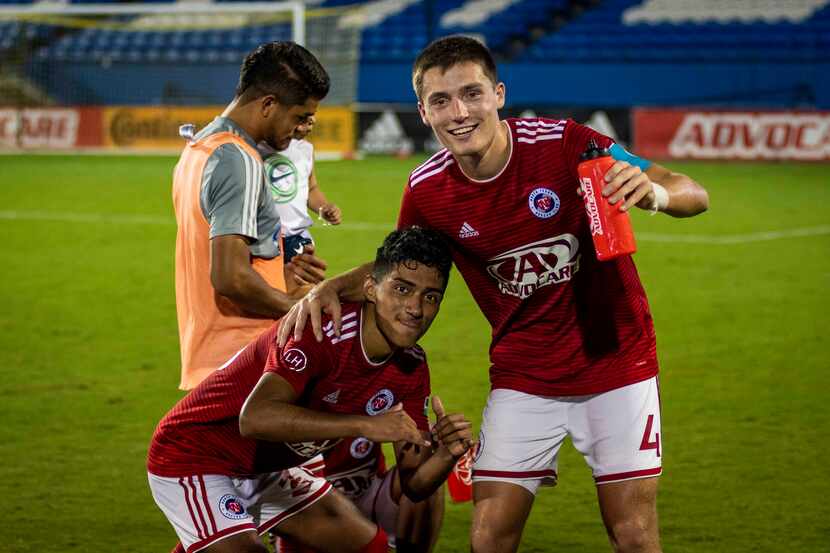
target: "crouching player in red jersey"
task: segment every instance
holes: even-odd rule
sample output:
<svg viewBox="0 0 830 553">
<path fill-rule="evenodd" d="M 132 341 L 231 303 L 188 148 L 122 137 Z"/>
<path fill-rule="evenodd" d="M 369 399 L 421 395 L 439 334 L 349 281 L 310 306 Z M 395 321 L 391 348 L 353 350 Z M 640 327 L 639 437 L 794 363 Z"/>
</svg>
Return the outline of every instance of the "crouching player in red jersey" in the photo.
<svg viewBox="0 0 830 553">
<path fill-rule="evenodd" d="M 272 529 L 295 542 L 322 552 L 386 552 L 387 535 L 326 481 L 298 466 L 342 442 L 353 444 L 359 438 L 394 445 L 402 492 L 416 502 L 428 498 L 440 487 L 456 461 L 472 444 L 471 424 L 460 414 L 445 415 L 435 424 L 433 447 L 424 407 L 431 391 L 425 353 L 416 344 L 437 315 L 451 266 L 450 253 L 442 238 L 430 230 L 411 228 L 391 233 L 378 251 L 374 271 L 364 282 L 365 303 L 343 304 L 343 331 L 318 343 L 311 331 L 279 348 L 276 343 L 278 322 L 182 399 L 158 424 L 148 452 L 148 478 L 154 499 L 173 526 L 180 541 L 177 551 L 240 552 L 267 552 L 257 535 Z"/>
<path fill-rule="evenodd" d="M 481 43 L 466 37 L 445 37 L 434 42 L 418 55 L 412 70 L 420 115 L 445 148 L 413 171 L 404 190 L 398 227 L 416 224 L 434 228 L 452 243 L 453 260 L 493 330 L 490 352 L 491 390 L 484 413 L 473 473 L 474 512 L 470 540 L 474 553 L 507 553 L 516 551 L 539 486 L 556 482 L 558 451 L 568 435 L 593 471 L 602 519 L 615 551 L 660 552 L 656 505 L 657 479 L 663 469 L 655 334 L 646 296 L 631 256 L 600 262 L 594 253 L 589 222 L 577 190 L 579 157 L 593 140 L 617 159 L 605 175 L 603 195 L 622 210 L 638 208 L 686 218 L 708 209 L 708 193 L 690 178 L 629 154 L 612 140 L 574 121 L 538 118 L 500 119 L 498 111 L 505 103 L 505 85 L 499 81 L 492 55 Z M 282 331 L 301 331 L 309 316 L 319 336 L 321 309 L 337 319 L 338 295 L 353 296 L 370 265 L 316 285 L 286 316 Z"/>
</svg>

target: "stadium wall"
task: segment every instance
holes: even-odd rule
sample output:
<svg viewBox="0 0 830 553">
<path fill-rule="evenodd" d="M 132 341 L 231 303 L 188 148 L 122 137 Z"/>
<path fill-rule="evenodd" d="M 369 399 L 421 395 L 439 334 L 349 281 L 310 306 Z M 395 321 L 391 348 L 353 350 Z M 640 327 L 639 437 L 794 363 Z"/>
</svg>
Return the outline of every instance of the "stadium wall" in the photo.
<svg viewBox="0 0 830 553">
<path fill-rule="evenodd" d="M 562 63 L 516 63 L 500 65 L 500 77 L 507 85 L 507 105 L 558 105 L 622 107 L 641 105 L 660 106 L 692 105 L 762 107 L 813 107 L 819 109 L 830 109 L 830 63 L 649 63 L 590 64 Z M 359 74 L 358 97 L 361 102 L 376 103 L 409 103 L 415 101 L 411 83 L 411 65 L 402 63 L 362 63 Z"/>
<path fill-rule="evenodd" d="M 104 64 L 97 62 L 59 62 L 45 61 L 31 64 L 28 72 L 39 85 L 45 89 L 49 95 L 66 105 L 152 105 L 214 105 L 227 104 L 233 96 L 239 76 L 239 63 L 212 63 L 208 72 L 203 65 L 188 63 L 131 63 L 114 61 Z"/>
<path fill-rule="evenodd" d="M 508 86 L 507 105 L 549 105 L 625 107 L 636 106 L 725 106 L 830 109 L 830 63 L 794 63 L 598 63 L 589 65 L 573 63 L 508 63 L 500 65 L 500 76 Z M 213 63 L 207 72 L 201 64 L 131 63 L 114 61 L 104 65 L 93 62 L 43 62 L 32 63 L 29 72 L 50 95 L 64 105 L 210 105 L 227 103 L 232 96 L 238 77 L 238 63 Z M 407 104 L 416 102 L 411 84 L 411 64 L 362 62 L 359 69 L 357 98 L 359 102 Z"/>
</svg>

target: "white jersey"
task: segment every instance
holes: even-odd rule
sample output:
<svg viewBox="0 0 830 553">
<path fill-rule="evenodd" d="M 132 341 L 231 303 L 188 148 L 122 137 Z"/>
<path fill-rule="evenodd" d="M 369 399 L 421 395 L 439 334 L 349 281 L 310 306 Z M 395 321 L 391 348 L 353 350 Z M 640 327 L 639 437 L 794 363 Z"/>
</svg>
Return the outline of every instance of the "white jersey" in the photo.
<svg viewBox="0 0 830 553">
<path fill-rule="evenodd" d="M 309 141 L 292 139 L 290 145 L 284 150 L 277 152 L 261 143 L 259 147 L 264 161 L 265 174 L 280 218 L 284 236 L 290 236 L 301 234 L 314 224 L 308 213 L 309 181 L 313 165 L 314 155 L 313 145 Z"/>
</svg>

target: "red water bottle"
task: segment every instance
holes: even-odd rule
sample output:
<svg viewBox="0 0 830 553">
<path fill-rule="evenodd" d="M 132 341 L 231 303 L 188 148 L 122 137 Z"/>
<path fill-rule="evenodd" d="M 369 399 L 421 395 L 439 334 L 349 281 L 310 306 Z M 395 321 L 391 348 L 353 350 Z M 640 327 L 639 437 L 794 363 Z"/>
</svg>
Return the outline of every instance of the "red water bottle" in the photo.
<svg viewBox="0 0 830 553">
<path fill-rule="evenodd" d="M 447 484 L 452 501 L 457 503 L 471 501 L 472 499 L 472 476 L 473 454 L 474 448 L 472 448 L 460 457 L 447 478 Z"/>
<path fill-rule="evenodd" d="M 590 222 L 590 228 L 598 260 L 604 261 L 636 252 L 636 245 L 628 213 L 620 210 L 622 200 L 613 205 L 601 194 L 605 184 L 604 176 L 615 161 L 607 149 L 600 149 L 594 140 L 590 140 L 588 148 L 580 157 L 581 161 L 577 168 L 585 206 Z"/>
</svg>

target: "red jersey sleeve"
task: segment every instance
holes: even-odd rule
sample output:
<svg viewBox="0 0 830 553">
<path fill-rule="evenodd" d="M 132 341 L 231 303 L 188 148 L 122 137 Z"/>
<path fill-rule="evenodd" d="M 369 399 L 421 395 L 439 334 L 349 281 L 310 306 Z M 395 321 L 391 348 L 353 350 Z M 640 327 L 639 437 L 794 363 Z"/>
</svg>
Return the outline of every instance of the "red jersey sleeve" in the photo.
<svg viewBox="0 0 830 553">
<path fill-rule="evenodd" d="M 322 378 L 331 370 L 332 364 L 327 342 L 317 343 L 309 324 L 301 339 L 296 342 L 292 336 L 283 348 L 279 348 L 275 341 L 269 353 L 265 371 L 275 373 L 281 376 L 290 383 L 298 395 L 302 395 L 309 383 Z"/>
<path fill-rule="evenodd" d="M 595 140 L 597 144 L 600 148 L 609 148 L 614 142 L 612 139 L 572 120 L 568 120 L 563 133 L 563 151 L 568 168 L 570 173 L 576 178 L 577 174 L 577 167 L 580 162 L 580 157 L 586 150 L 591 139 Z"/>
<path fill-rule="evenodd" d="M 424 223 L 416 204 L 413 188 L 408 181 L 403 194 L 397 225 L 398 230 L 415 225 L 426 226 Z"/>
</svg>

